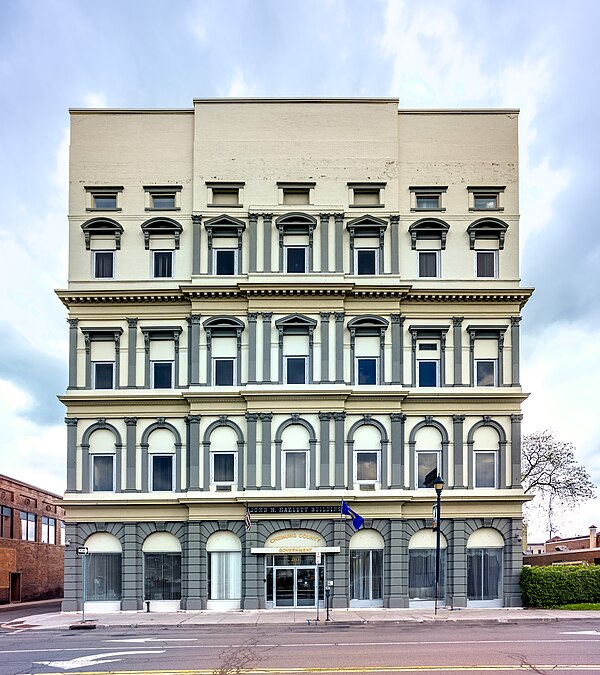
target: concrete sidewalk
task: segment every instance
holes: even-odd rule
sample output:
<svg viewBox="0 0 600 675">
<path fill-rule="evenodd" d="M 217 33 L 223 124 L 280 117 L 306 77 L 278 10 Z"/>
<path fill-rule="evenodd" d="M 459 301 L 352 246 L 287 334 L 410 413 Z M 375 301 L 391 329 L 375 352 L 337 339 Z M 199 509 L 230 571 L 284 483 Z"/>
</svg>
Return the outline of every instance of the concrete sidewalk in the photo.
<svg viewBox="0 0 600 675">
<path fill-rule="evenodd" d="M 316 610 L 252 610 L 223 612 L 205 611 L 181 611 L 169 613 L 149 612 L 126 612 L 95 614 L 86 613 L 86 625 L 101 627 L 126 627 L 133 628 L 182 627 L 226 625 L 254 625 L 258 626 L 303 624 L 314 625 L 316 629 L 338 625 L 357 624 L 376 624 L 382 622 L 405 623 L 461 622 L 484 623 L 507 623 L 537 621 L 579 620 L 584 619 L 600 620 L 600 612 L 510 608 L 494 609 L 452 609 L 440 608 L 435 617 L 433 610 L 413 609 L 335 609 L 330 612 L 331 621 L 327 624 L 325 611 L 319 611 L 319 623 L 315 624 Z M 68 612 L 33 615 L 3 623 L 0 616 L 0 626 L 12 629 L 67 629 L 81 627 L 81 613 Z"/>
</svg>

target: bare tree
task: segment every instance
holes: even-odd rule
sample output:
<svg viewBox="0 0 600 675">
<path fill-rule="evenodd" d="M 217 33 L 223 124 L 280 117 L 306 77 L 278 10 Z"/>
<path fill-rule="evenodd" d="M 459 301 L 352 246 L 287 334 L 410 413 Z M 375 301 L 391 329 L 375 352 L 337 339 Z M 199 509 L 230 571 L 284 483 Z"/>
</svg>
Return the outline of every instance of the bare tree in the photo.
<svg viewBox="0 0 600 675">
<path fill-rule="evenodd" d="M 595 496 L 595 487 L 587 470 L 576 461 L 574 453 L 575 449 L 571 443 L 560 441 L 548 430 L 523 436 L 521 451 L 522 482 L 525 493 L 535 496 L 533 504 L 541 508 L 551 537 L 556 533 L 557 513 L 563 507 L 572 507 Z"/>
</svg>

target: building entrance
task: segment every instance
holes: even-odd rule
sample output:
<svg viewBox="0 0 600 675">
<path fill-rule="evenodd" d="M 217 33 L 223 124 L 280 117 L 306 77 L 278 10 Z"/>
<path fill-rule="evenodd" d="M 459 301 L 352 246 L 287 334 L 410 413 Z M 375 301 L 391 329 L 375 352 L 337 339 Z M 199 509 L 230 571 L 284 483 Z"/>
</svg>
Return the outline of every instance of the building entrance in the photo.
<svg viewBox="0 0 600 675">
<path fill-rule="evenodd" d="M 267 607 L 276 608 L 307 608 L 316 607 L 318 600 L 322 600 L 324 585 L 325 566 L 316 564 L 316 554 L 303 554 L 301 555 L 267 555 L 265 560 L 266 568 L 266 595 Z"/>
</svg>

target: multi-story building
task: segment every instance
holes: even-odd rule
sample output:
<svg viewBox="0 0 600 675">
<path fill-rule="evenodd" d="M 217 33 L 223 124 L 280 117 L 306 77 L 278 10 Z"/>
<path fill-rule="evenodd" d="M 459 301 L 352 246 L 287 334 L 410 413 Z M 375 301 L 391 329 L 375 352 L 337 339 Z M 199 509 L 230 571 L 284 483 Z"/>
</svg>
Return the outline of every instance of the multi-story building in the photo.
<svg viewBox="0 0 600 675">
<path fill-rule="evenodd" d="M 60 505 L 61 497 L 57 495 L 4 475 L 0 475 L 0 604 L 63 597 L 63 548 L 65 541 L 64 511 Z"/>
<path fill-rule="evenodd" d="M 314 607 L 329 587 L 334 607 L 410 607 L 433 602 L 436 535 L 431 531 L 434 493 L 425 477 L 442 474 L 441 599 L 454 606 L 518 605 L 521 558 L 520 410 L 524 398 L 519 381 L 519 313 L 532 292 L 519 281 L 517 110 L 399 110 L 397 99 L 196 100 L 190 110 L 71 110 L 69 284 L 57 294 L 68 309 L 70 332 L 69 385 L 66 395 L 68 441 L 67 536 L 75 545 L 67 549 L 64 610 L 81 607 L 81 566 L 75 546 L 87 546 L 87 600 L 92 608 L 139 610 L 145 600 L 162 609 Z M 339 513 L 342 498 L 366 520 L 358 531 Z"/>
</svg>

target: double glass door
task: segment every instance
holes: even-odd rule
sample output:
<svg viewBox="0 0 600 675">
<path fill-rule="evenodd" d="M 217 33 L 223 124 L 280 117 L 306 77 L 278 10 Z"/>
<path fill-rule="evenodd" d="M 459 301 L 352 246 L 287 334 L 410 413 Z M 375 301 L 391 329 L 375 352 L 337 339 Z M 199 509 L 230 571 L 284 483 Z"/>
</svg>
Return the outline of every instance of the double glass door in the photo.
<svg viewBox="0 0 600 675">
<path fill-rule="evenodd" d="M 324 581 L 324 565 L 316 565 L 315 554 L 298 556 L 282 555 L 267 556 L 266 565 L 266 595 L 267 605 L 276 608 L 307 608 L 316 607 L 319 594 L 323 597 Z"/>
</svg>

